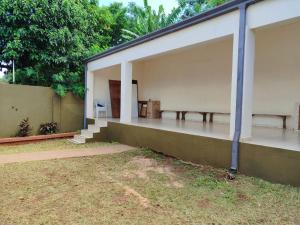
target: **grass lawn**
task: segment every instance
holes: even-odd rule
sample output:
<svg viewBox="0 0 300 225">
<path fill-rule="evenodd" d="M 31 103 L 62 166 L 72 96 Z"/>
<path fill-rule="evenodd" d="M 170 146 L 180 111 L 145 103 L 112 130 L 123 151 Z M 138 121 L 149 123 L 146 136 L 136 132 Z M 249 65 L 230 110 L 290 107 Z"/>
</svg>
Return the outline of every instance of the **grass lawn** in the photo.
<svg viewBox="0 0 300 225">
<path fill-rule="evenodd" d="M 25 224 L 83 224 L 87 225 L 104 224 L 154 225 L 198 224 L 212 225 L 255 224 L 276 224 L 280 225 L 289 224 L 300 224 L 300 189 L 287 186 L 272 184 L 262 180 L 239 175 L 235 181 L 228 181 L 224 179 L 225 171 L 203 166 L 195 166 L 183 163 L 177 160 L 159 155 L 147 150 L 134 150 L 124 153 L 91 157 L 0 165 L 0 225 Z"/>
<path fill-rule="evenodd" d="M 80 145 L 77 145 L 70 142 L 66 139 L 57 139 L 55 140 L 50 140 L 31 143 L 14 145 L 0 145 L 0 154 L 10 154 L 24 152 L 34 152 L 51 150 L 70 150 L 86 148 L 94 148 L 105 145 L 111 145 L 111 143 L 100 142 L 92 143 L 88 143 Z"/>
</svg>

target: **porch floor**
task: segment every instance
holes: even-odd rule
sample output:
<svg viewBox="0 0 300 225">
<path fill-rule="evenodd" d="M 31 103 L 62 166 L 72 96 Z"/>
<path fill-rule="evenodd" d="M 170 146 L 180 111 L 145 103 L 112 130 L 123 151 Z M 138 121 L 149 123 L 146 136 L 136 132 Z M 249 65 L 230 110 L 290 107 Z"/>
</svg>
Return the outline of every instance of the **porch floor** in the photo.
<svg viewBox="0 0 300 225">
<path fill-rule="evenodd" d="M 181 121 L 170 119 L 148 119 L 141 118 L 137 119 L 132 119 L 130 125 L 145 127 L 176 132 L 209 137 L 220 139 L 230 140 L 229 133 L 229 124 L 213 123 L 203 123 L 199 121 Z M 300 151 L 300 132 L 296 131 L 279 129 L 280 128 L 272 128 L 260 127 L 254 126 L 252 130 L 252 138 L 247 140 L 243 140 L 242 142 L 247 143 L 278 148 L 292 150 L 296 151 Z M 120 119 L 113 119 L 109 118 L 108 121 L 115 122 L 120 122 Z"/>
</svg>

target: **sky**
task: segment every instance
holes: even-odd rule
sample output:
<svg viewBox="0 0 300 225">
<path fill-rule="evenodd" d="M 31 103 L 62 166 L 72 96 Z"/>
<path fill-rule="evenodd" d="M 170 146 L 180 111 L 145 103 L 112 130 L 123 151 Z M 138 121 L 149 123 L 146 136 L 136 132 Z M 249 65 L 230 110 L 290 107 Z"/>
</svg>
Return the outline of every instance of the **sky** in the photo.
<svg viewBox="0 0 300 225">
<path fill-rule="evenodd" d="M 177 0 L 148 0 L 148 4 L 151 5 L 152 9 L 157 10 L 159 6 L 159 5 L 163 5 L 166 13 L 172 12 L 171 11 L 174 7 L 178 6 Z M 113 2 L 121 2 L 125 5 L 127 5 L 129 1 L 130 2 L 134 2 L 139 5 L 142 6 L 143 6 L 143 0 L 99 0 L 100 5 L 108 5 L 112 3 Z"/>
</svg>

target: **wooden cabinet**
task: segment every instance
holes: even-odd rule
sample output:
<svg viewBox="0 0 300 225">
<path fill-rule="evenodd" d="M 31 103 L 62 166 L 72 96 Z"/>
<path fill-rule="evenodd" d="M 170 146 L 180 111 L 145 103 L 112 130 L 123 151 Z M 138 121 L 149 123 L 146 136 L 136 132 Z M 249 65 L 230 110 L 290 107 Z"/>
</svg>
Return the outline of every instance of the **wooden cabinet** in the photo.
<svg viewBox="0 0 300 225">
<path fill-rule="evenodd" d="M 147 118 L 152 119 L 160 118 L 160 101 L 148 101 L 147 104 Z"/>
<path fill-rule="evenodd" d="M 154 101 L 151 100 L 147 101 L 139 101 L 139 117 L 142 117 L 152 119 L 160 118 L 160 101 Z"/>
</svg>

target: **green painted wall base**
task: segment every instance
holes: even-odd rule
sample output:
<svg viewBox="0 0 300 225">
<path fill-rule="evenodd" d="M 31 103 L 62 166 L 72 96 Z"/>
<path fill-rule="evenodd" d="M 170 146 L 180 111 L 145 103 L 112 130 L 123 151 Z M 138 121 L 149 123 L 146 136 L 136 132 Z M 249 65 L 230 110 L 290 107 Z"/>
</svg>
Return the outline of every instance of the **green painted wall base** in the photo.
<svg viewBox="0 0 300 225">
<path fill-rule="evenodd" d="M 106 129 L 102 128 L 99 136 L 95 137 L 93 141 L 113 141 L 138 147 L 146 147 L 158 152 L 186 161 L 205 165 L 209 165 L 220 168 L 229 168 L 231 159 L 231 141 L 173 132 L 150 128 L 141 127 L 111 122 L 109 122 Z M 239 172 L 246 175 L 259 177 L 272 182 L 300 186 L 300 152 L 242 143 L 240 147 Z"/>
</svg>

